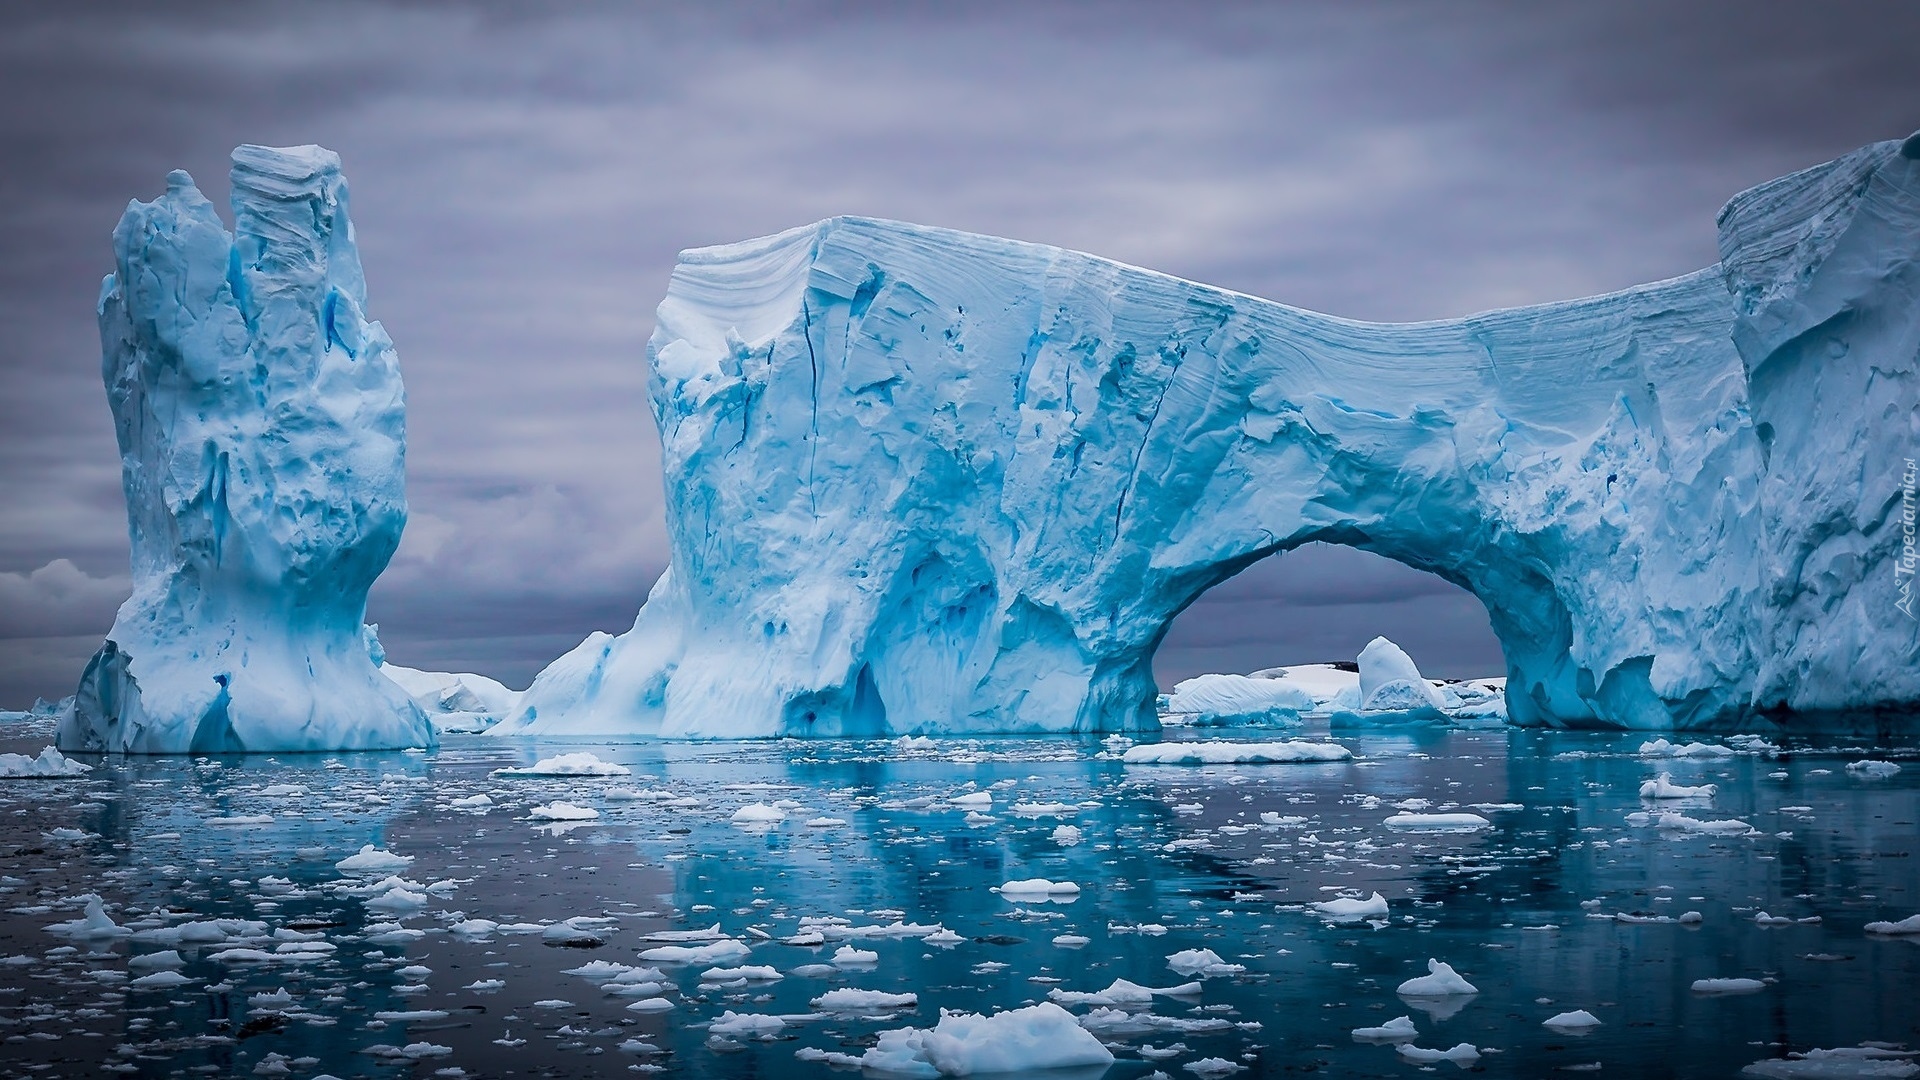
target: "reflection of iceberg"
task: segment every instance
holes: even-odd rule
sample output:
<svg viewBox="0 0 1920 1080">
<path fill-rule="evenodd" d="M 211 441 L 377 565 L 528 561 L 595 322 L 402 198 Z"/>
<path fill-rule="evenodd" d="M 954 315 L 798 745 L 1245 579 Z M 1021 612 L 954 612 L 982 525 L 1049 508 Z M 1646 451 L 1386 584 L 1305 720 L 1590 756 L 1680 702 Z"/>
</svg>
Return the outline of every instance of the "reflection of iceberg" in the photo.
<svg viewBox="0 0 1920 1080">
<path fill-rule="evenodd" d="M 1916 240 L 1920 227 L 1920 141 L 1878 144 L 1737 196 L 1719 218 L 1722 265 L 1606 296 L 1420 324 L 1379 325 L 1328 317 L 1059 249 L 896 222 L 842 217 L 751 242 L 684 253 L 659 311 L 650 387 L 664 446 L 672 561 L 628 635 L 590 639 L 535 681 L 512 730 L 554 733 L 620 731 L 718 737 L 1152 728 L 1152 655 L 1169 622 L 1207 589 L 1260 559 L 1314 540 L 1354 545 L 1440 575 L 1482 597 L 1507 656 L 1507 707 L 1515 723 L 1663 728 L 1736 722 L 1759 710 L 1836 710 L 1920 702 L 1914 625 L 1897 605 L 1902 447 L 1915 421 Z"/>
<path fill-rule="evenodd" d="M 233 152 L 231 235 L 185 172 L 170 173 L 167 192 L 150 204 L 131 203 L 114 234 L 116 271 L 103 282 L 99 305 L 106 388 L 116 423 L 132 545 L 133 592 L 83 677 L 73 713 L 58 729 L 62 748 L 153 753 L 367 749 L 431 746 L 433 729 L 408 695 L 376 671 L 360 638 L 367 592 L 398 546 L 403 523 L 404 394 L 393 346 L 381 325 L 365 318 L 366 294 L 337 156 L 321 147 L 241 147 Z"/>
</svg>

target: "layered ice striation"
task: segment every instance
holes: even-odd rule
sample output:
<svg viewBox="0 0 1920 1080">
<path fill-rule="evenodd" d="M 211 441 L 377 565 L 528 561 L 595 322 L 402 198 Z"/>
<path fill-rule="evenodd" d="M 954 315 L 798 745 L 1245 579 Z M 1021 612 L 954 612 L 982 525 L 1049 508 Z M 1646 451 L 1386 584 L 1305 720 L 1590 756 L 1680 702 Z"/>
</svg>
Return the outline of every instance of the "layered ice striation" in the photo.
<svg viewBox="0 0 1920 1080">
<path fill-rule="evenodd" d="M 593 636 L 541 675 L 504 731 L 649 731 L 688 736 L 853 735 L 908 732 L 1139 729 L 1155 725 L 1151 656 L 1171 620 L 1209 588 L 1261 559 L 1314 540 L 1355 546 L 1439 575 L 1481 597 L 1506 653 L 1508 712 L 1515 723 L 1660 729 L 1746 722 L 1756 713 L 1920 705 L 1915 623 L 1900 606 L 1913 564 L 1899 561 L 1913 503 L 1902 482 L 1920 425 L 1915 367 L 1920 345 L 1920 141 L 1878 144 L 1737 196 L 1719 218 L 1723 264 L 1682 277 L 1588 299 L 1417 324 L 1371 324 L 1330 317 L 1056 248 L 885 221 L 839 218 L 751 242 L 683 253 L 650 343 L 652 400 L 664 445 L 672 561 L 628 634 Z"/>
<path fill-rule="evenodd" d="M 173 172 L 160 199 L 130 205 L 114 233 L 116 271 L 104 280 L 99 305 L 104 377 L 121 455 L 132 551 L 133 592 L 83 677 L 73 712 L 57 732 L 61 748 L 152 753 L 369 749 L 426 746 L 435 738 L 424 714 L 403 689 L 377 671 L 361 636 L 367 592 L 397 547 L 407 515 L 403 489 L 404 395 L 395 353 L 384 329 L 364 316 L 365 289 L 337 155 L 319 147 L 241 147 L 232 153 L 233 234 L 185 172 Z"/>
</svg>

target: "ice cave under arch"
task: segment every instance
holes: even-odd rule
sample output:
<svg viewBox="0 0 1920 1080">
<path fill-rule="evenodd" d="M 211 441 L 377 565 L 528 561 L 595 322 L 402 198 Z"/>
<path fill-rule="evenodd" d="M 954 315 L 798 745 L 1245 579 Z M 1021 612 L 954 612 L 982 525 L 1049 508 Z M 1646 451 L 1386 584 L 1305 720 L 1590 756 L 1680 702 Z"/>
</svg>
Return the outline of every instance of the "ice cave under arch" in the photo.
<svg viewBox="0 0 1920 1080">
<path fill-rule="evenodd" d="M 1910 707 L 1920 702 L 1919 630 L 1900 606 L 1902 462 L 1920 422 L 1920 139 L 1879 144 L 1737 195 L 1719 217 L 1721 264 L 1677 278 L 1586 299 L 1417 324 L 1371 324 L 1330 317 L 1057 248 L 881 220 L 841 217 L 762 239 L 682 253 L 650 344 L 652 402 L 663 441 L 672 561 L 628 634 L 593 636 L 542 673 L 502 732 L 643 731 L 698 737 L 1152 728 L 1152 653 L 1168 622 L 1198 595 L 1252 561 L 1314 540 L 1355 546 L 1442 576 L 1483 599 L 1506 654 L 1509 714 L 1516 723 L 1661 728 L 1741 724 L 1762 713 Z"/>
</svg>

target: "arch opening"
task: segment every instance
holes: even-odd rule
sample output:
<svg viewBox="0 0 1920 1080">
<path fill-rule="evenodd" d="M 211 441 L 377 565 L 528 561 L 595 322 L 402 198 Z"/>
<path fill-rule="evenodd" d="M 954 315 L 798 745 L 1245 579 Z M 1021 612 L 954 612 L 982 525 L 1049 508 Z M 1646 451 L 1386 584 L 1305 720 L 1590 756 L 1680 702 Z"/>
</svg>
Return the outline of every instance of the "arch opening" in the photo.
<svg viewBox="0 0 1920 1080">
<path fill-rule="evenodd" d="M 1268 668 L 1314 663 L 1351 662 L 1371 638 L 1383 635 L 1405 649 L 1428 678 L 1459 679 L 1505 676 L 1509 666 L 1491 614 L 1475 593 L 1434 573 L 1357 547 L 1317 541 L 1259 556 L 1228 577 L 1200 591 L 1188 606 L 1169 620 L 1152 655 L 1153 677 L 1163 693 L 1182 680 L 1206 673 L 1248 674 Z"/>
</svg>

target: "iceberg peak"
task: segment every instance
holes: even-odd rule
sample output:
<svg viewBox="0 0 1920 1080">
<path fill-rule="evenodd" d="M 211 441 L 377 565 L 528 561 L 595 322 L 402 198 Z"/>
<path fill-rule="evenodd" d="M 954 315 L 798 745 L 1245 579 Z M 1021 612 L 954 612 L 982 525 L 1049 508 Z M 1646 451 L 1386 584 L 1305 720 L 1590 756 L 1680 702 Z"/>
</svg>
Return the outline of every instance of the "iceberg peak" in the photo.
<svg viewBox="0 0 1920 1080">
<path fill-rule="evenodd" d="M 397 548 L 404 522 L 404 393 L 394 349 L 383 327 L 365 317 L 366 294 L 337 155 L 323 148 L 242 146 L 233 152 L 231 234 L 184 170 L 168 174 L 166 192 L 151 203 L 131 203 L 113 234 L 116 268 L 102 284 L 99 312 L 105 386 L 115 422 L 129 519 L 134 589 L 83 677 L 73 712 L 57 732 L 61 748 L 152 753 L 372 749 L 431 745 L 433 729 L 405 691 L 377 672 L 362 635 L 367 591 Z"/>
</svg>

